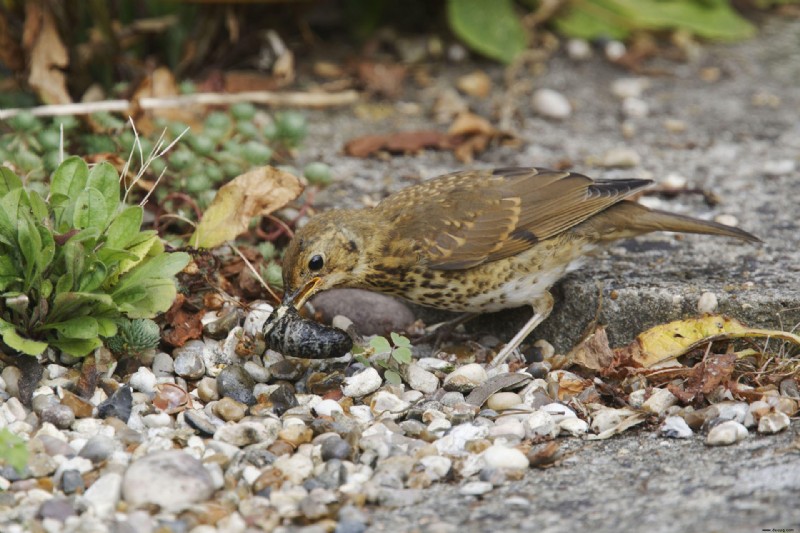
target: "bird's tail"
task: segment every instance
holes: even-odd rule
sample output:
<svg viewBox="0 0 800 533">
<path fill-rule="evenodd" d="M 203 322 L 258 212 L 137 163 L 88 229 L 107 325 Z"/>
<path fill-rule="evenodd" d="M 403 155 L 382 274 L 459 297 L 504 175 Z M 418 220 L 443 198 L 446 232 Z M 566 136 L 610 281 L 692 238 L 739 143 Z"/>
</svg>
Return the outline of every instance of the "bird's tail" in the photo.
<svg viewBox="0 0 800 533">
<path fill-rule="evenodd" d="M 750 242 L 762 242 L 759 238 L 741 229 L 711 221 L 707 221 L 659 210 L 650 209 L 640 204 L 630 201 L 623 201 L 611 206 L 602 212 L 586 221 L 602 240 L 613 240 L 630 237 L 656 231 L 662 231 L 717 235 L 731 237 Z"/>
</svg>

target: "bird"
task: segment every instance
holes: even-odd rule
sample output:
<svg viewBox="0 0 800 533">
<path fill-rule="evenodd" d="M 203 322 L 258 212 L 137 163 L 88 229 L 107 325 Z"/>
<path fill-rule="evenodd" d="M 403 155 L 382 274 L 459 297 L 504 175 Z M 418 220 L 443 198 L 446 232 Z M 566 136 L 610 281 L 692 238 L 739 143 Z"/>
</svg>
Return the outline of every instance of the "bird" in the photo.
<svg viewBox="0 0 800 533">
<path fill-rule="evenodd" d="M 740 228 L 645 207 L 629 197 L 654 183 L 646 179 L 593 179 L 577 172 L 528 167 L 464 170 L 440 176 L 392 193 L 373 207 L 357 209 L 332 209 L 316 215 L 295 233 L 283 256 L 284 304 L 300 308 L 316 293 L 333 288 L 359 288 L 397 296 L 413 303 L 442 310 L 478 314 L 531 305 L 534 315 L 491 361 L 491 366 L 499 366 L 552 311 L 554 301 L 548 289 L 566 274 L 580 267 L 590 253 L 612 242 L 652 232 L 663 231 L 725 236 L 755 243 L 761 240 Z"/>
</svg>

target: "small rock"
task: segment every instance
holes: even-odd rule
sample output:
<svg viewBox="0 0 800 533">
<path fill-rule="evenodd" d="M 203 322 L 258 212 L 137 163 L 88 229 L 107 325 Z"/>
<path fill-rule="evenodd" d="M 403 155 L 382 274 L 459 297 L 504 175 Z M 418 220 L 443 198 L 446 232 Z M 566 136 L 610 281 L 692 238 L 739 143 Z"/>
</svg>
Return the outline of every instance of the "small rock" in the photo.
<svg viewBox="0 0 800 533">
<path fill-rule="evenodd" d="M 714 221 L 721 224 L 728 226 L 734 227 L 738 226 L 738 220 L 735 216 L 728 214 L 721 214 L 714 217 Z"/>
<path fill-rule="evenodd" d="M 629 98 L 640 98 L 646 89 L 650 88 L 650 80 L 647 78 L 621 78 L 613 81 L 611 85 L 611 91 L 613 95 L 622 100 Z"/>
<path fill-rule="evenodd" d="M 370 407 L 374 415 L 385 414 L 399 415 L 407 411 L 410 407 L 410 403 L 405 401 L 388 391 L 383 390 L 376 393 L 372 398 L 370 402 Z"/>
<path fill-rule="evenodd" d="M 323 461 L 330 461 L 331 459 L 348 460 L 352 457 L 353 450 L 352 446 L 345 440 L 338 436 L 333 436 L 323 440 L 320 450 L 320 454 Z"/>
<path fill-rule="evenodd" d="M 343 315 L 352 320 L 357 331 L 362 335 L 387 335 L 393 331 L 405 331 L 416 319 L 414 314 L 405 303 L 386 295 L 358 289 L 335 289 L 320 293 L 311 300 L 315 310 L 320 313 L 322 322 L 331 323 L 335 315 Z"/>
<path fill-rule="evenodd" d="M 677 403 L 677 398 L 667 389 L 655 389 L 649 398 L 643 403 L 642 408 L 646 411 L 659 415 L 665 412 L 668 408 Z"/>
<path fill-rule="evenodd" d="M 506 417 L 497 422 L 490 430 L 489 436 L 492 438 L 502 438 L 507 439 L 511 438 L 521 440 L 525 438 L 526 434 L 526 429 L 523 422 L 515 418 Z"/>
<path fill-rule="evenodd" d="M 747 437 L 748 432 L 744 425 L 733 420 L 728 420 L 713 427 L 709 432 L 706 439 L 706 444 L 710 446 L 730 445 L 740 441 Z"/>
<path fill-rule="evenodd" d="M 154 394 L 154 389 L 157 382 L 157 378 L 149 368 L 142 366 L 135 373 L 130 376 L 129 383 L 134 390 L 150 395 Z"/>
<path fill-rule="evenodd" d="M 300 454 L 288 454 L 279 457 L 274 461 L 273 465 L 282 472 L 288 481 L 299 485 L 313 473 L 313 463 L 310 457 Z"/>
<path fill-rule="evenodd" d="M 572 114 L 572 107 L 568 99 L 562 94 L 554 90 L 548 89 L 539 89 L 534 92 L 532 99 L 532 106 L 535 112 L 545 117 L 559 120 L 567 118 Z"/>
<path fill-rule="evenodd" d="M 641 162 L 641 157 L 634 149 L 626 147 L 618 147 L 609 150 L 604 155 L 600 163 L 603 167 L 612 168 L 629 168 L 638 166 Z"/>
<path fill-rule="evenodd" d="M 764 173 L 771 176 L 778 176 L 790 174 L 794 172 L 796 168 L 796 162 L 791 159 L 784 159 L 780 160 L 770 160 L 765 162 L 763 168 Z"/>
<path fill-rule="evenodd" d="M 710 314 L 715 312 L 718 306 L 718 301 L 716 295 L 712 292 L 707 291 L 702 294 L 698 300 L 697 307 L 698 312 L 705 314 Z"/>
<path fill-rule="evenodd" d="M 733 420 L 740 423 L 744 423 L 749 407 L 745 402 L 723 401 L 711 406 L 707 414 L 707 419 L 712 419 L 717 418 L 723 420 Z"/>
<path fill-rule="evenodd" d="M 753 402 L 748 406 L 748 410 L 745 416 L 743 423 L 748 428 L 756 426 L 762 417 L 771 411 L 771 406 L 766 402 L 762 400 L 758 400 Z"/>
<path fill-rule="evenodd" d="M 213 436 L 216 431 L 218 426 L 214 425 L 214 424 L 203 411 L 193 409 L 189 409 L 183 413 L 185 422 L 192 428 L 198 431 L 203 436 Z"/>
<path fill-rule="evenodd" d="M 467 442 L 482 439 L 488 436 L 489 430 L 487 426 L 470 424 L 462 424 L 452 428 L 446 435 L 434 442 L 434 444 L 439 454 L 444 455 L 459 455 L 463 453 Z"/>
<path fill-rule="evenodd" d="M 492 445 L 483 452 L 483 458 L 488 468 L 515 470 L 526 470 L 529 466 L 529 461 L 525 454 L 516 448 L 509 448 L 497 445 Z"/>
<path fill-rule="evenodd" d="M 63 523 L 68 518 L 76 515 L 73 503 L 70 499 L 66 498 L 55 497 L 43 502 L 39 508 L 36 515 L 40 519 L 53 519 Z"/>
<path fill-rule="evenodd" d="M 488 96 L 491 91 L 492 85 L 491 79 L 484 71 L 475 71 L 460 77 L 457 81 L 456 85 L 458 89 L 469 96 L 480 98 L 484 98 Z"/>
<path fill-rule="evenodd" d="M 253 361 L 248 361 L 244 363 L 244 368 L 257 383 L 267 383 L 272 378 L 271 373 L 269 369 Z"/>
<path fill-rule="evenodd" d="M 303 374 L 304 368 L 297 362 L 285 359 L 276 362 L 269 367 L 273 379 L 293 382 L 299 379 L 299 377 Z"/>
<path fill-rule="evenodd" d="M 758 423 L 758 433 L 767 434 L 776 434 L 786 429 L 790 423 L 790 419 L 788 415 L 779 411 L 771 412 L 761 417 Z"/>
<path fill-rule="evenodd" d="M 209 377 L 204 377 L 197 383 L 197 393 L 200 400 L 206 403 L 219 399 L 219 394 L 217 388 L 217 383 L 215 378 Z"/>
<path fill-rule="evenodd" d="M 15 366 L 8 365 L 4 368 L 0 374 L 0 376 L 5 384 L 5 391 L 12 397 L 19 398 L 19 383 L 22 373 L 20 369 Z"/>
<path fill-rule="evenodd" d="M 499 412 L 518 406 L 523 403 L 519 394 L 512 392 L 498 392 L 489 397 L 486 402 L 486 407 Z"/>
<path fill-rule="evenodd" d="M 475 363 L 471 363 L 460 367 L 453 371 L 445 378 L 443 386 L 448 391 L 454 391 L 463 393 L 470 391 L 481 384 L 489 378 L 486 371 L 482 365 Z"/>
<path fill-rule="evenodd" d="M 230 421 L 237 422 L 245 416 L 247 407 L 246 405 L 229 397 L 224 397 L 213 404 L 210 411 L 216 416 L 225 421 Z"/>
<path fill-rule="evenodd" d="M 253 337 L 262 331 L 265 322 L 272 313 L 274 309 L 271 305 L 265 302 L 255 302 L 250 305 L 250 310 L 245 318 L 243 326 L 244 331 L 248 336 Z"/>
<path fill-rule="evenodd" d="M 269 398 L 273 405 L 273 411 L 276 415 L 281 416 L 290 409 L 297 407 L 299 403 L 295 394 L 291 387 L 285 384 L 277 387 L 270 393 Z"/>
<path fill-rule="evenodd" d="M 444 478 L 450 471 L 452 467 L 452 460 L 446 457 L 437 455 L 424 456 L 419 460 L 420 464 L 424 466 L 427 473 L 430 479 L 435 480 Z"/>
<path fill-rule="evenodd" d="M 32 399 L 32 403 L 31 405 L 33 410 L 37 415 L 41 416 L 43 411 L 47 408 L 54 405 L 60 405 L 60 401 L 56 395 L 51 393 L 45 393 L 43 394 L 36 394 Z M 9 398 L 6 403 L 12 399 Z M 74 413 L 72 413 L 73 417 L 74 420 Z"/>
<path fill-rule="evenodd" d="M 188 380 L 196 380 L 201 378 L 205 373 L 205 364 L 203 357 L 204 346 L 202 344 L 188 343 L 182 347 L 177 349 L 173 352 L 174 358 L 174 370 L 175 374 Z"/>
<path fill-rule="evenodd" d="M 115 450 L 115 441 L 110 437 L 103 435 L 95 435 L 88 440 L 81 449 L 78 455 L 83 458 L 88 459 L 95 464 L 100 463 L 108 459 Z"/>
<path fill-rule="evenodd" d="M 168 353 L 160 352 L 155 354 L 152 366 L 152 371 L 157 378 L 170 377 L 174 374 L 174 366 L 173 359 Z"/>
<path fill-rule="evenodd" d="M 627 53 L 627 49 L 624 43 L 620 41 L 615 40 L 611 40 L 605 43 L 604 52 L 608 60 L 614 62 L 619 60 Z"/>
<path fill-rule="evenodd" d="M 56 405 L 51 405 L 42 410 L 41 415 L 42 422 L 48 422 L 60 429 L 68 429 L 75 420 L 75 416 L 72 410 L 68 406 L 60 404 L 54 404 Z"/>
<path fill-rule="evenodd" d="M 67 495 L 73 494 L 84 489 L 85 485 L 83 478 L 80 472 L 77 470 L 72 469 L 63 471 L 61 476 L 60 485 L 61 490 Z"/>
<path fill-rule="evenodd" d="M 112 396 L 98 405 L 98 416 L 103 419 L 113 417 L 127 423 L 130 417 L 132 409 L 132 394 L 130 386 L 125 385 L 118 388 L 112 395 Z"/>
<path fill-rule="evenodd" d="M 620 409 L 602 408 L 592 413 L 591 428 L 593 432 L 599 434 L 611 429 L 618 425 L 623 420 L 636 413 L 634 410 L 622 408 Z"/>
<path fill-rule="evenodd" d="M 343 388 L 343 394 L 348 397 L 355 398 L 359 398 L 375 392 L 382 384 L 382 380 L 379 373 L 375 368 L 370 367 L 358 373 L 345 379 L 345 384 Z"/>
<path fill-rule="evenodd" d="M 86 400 L 69 391 L 59 387 L 59 394 L 61 403 L 71 409 L 76 418 L 89 418 L 92 416 L 94 408 L 92 404 Z"/>
<path fill-rule="evenodd" d="M 467 496 L 480 496 L 489 492 L 493 490 L 493 484 L 485 481 L 472 481 L 464 484 L 459 490 L 459 494 Z"/>
<path fill-rule="evenodd" d="M 674 118 L 668 118 L 663 121 L 663 125 L 666 130 L 671 133 L 681 133 L 687 130 L 687 124 L 682 120 Z"/>
<path fill-rule="evenodd" d="M 552 416 L 547 411 L 537 410 L 532 413 L 525 418 L 523 424 L 525 429 L 526 437 L 533 439 L 540 437 L 554 437 L 558 435 L 559 430 Z"/>
<path fill-rule="evenodd" d="M 325 399 L 314 405 L 313 410 L 318 416 L 333 416 L 337 413 L 343 413 L 343 410 L 340 404 L 336 401 L 332 399 Z"/>
<path fill-rule="evenodd" d="M 669 416 L 664 421 L 659 430 L 662 436 L 669 438 L 674 438 L 679 439 L 690 438 L 693 434 L 693 432 L 684 419 L 679 416 Z"/>
<path fill-rule="evenodd" d="M 590 43 L 583 39 L 572 38 L 568 40 L 566 48 L 569 58 L 575 61 L 581 61 L 586 60 L 592 57 L 592 49 Z"/>
<path fill-rule="evenodd" d="M 649 115 L 649 105 L 644 100 L 633 97 L 628 97 L 623 100 L 622 105 L 622 112 L 626 117 L 635 119 L 638 118 L 643 118 Z"/>
<path fill-rule="evenodd" d="M 550 414 L 556 424 L 558 424 L 566 418 L 576 418 L 577 416 L 572 409 L 562 404 L 554 402 L 541 407 L 540 410 L 544 411 Z"/>
<path fill-rule="evenodd" d="M 115 511 L 120 498 L 123 481 L 123 477 L 120 473 L 114 472 L 105 473 L 93 483 L 86 491 L 83 496 L 85 502 L 94 510 L 94 514 L 99 517 L 110 517 Z"/>
<path fill-rule="evenodd" d="M 559 423 L 560 433 L 563 434 L 567 434 L 576 437 L 586 434 L 588 431 L 589 427 L 588 423 L 581 419 L 577 418 L 566 418 Z"/>
<path fill-rule="evenodd" d="M 412 363 L 407 367 L 406 374 L 406 379 L 410 387 L 425 394 L 432 394 L 438 390 L 439 386 L 439 380 L 436 375 L 416 364 Z"/>
<path fill-rule="evenodd" d="M 222 397 L 228 397 L 233 399 L 246 405 L 253 405 L 257 402 L 253 392 L 256 383 L 241 365 L 227 365 L 219 374 L 216 379 L 218 393 Z"/>
<path fill-rule="evenodd" d="M 280 427 L 280 422 L 274 419 L 267 419 L 258 422 L 252 421 L 244 421 L 237 423 L 229 423 L 218 428 L 214 434 L 214 439 L 239 447 L 247 446 L 252 444 L 261 443 L 265 446 L 267 446 L 276 440 Z"/>
<path fill-rule="evenodd" d="M 122 483 L 122 493 L 125 500 L 132 506 L 157 505 L 163 509 L 178 508 L 210 499 L 214 492 L 214 485 L 210 474 L 199 460 L 184 452 L 175 450 L 167 450 L 149 454 L 131 464 L 125 473 Z"/>
</svg>

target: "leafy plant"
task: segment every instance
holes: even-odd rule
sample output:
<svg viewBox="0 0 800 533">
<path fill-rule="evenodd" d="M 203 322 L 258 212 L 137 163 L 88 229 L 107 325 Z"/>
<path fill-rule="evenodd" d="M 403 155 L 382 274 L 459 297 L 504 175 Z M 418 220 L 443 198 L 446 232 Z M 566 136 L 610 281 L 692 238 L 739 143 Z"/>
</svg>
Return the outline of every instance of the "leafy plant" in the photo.
<svg viewBox="0 0 800 533">
<path fill-rule="evenodd" d="M 12 466 L 19 474 L 23 471 L 27 465 L 29 453 L 27 447 L 26 441 L 13 433 L 7 428 L 3 428 L 0 432 L 0 459 L 7 465 Z"/>
<path fill-rule="evenodd" d="M 352 349 L 356 359 L 367 366 L 371 366 L 373 361 L 378 365 L 385 369 L 384 376 L 389 383 L 400 384 L 402 380 L 402 367 L 411 363 L 412 359 L 411 344 L 410 339 L 391 331 L 390 336 L 392 342 L 381 336 L 375 336 L 371 338 L 367 348 L 356 346 Z M 373 356 L 372 360 L 367 357 Z"/>
<path fill-rule="evenodd" d="M 118 323 L 118 333 L 114 336 L 107 339 L 106 344 L 111 351 L 117 354 L 138 355 L 150 349 L 157 347 L 160 341 L 161 336 L 159 327 L 156 323 L 149 319 L 138 319 L 132 320 L 123 318 Z"/>
<path fill-rule="evenodd" d="M 74 356 L 83 356 L 103 344 L 101 339 L 116 335 L 120 318 L 148 318 L 168 309 L 176 295 L 174 276 L 188 263 L 189 257 L 186 253 L 166 253 L 155 231 L 140 231 L 144 209 L 137 205 L 124 205 L 120 200 L 119 176 L 113 166 L 105 162 L 91 168 L 79 157 L 70 157 L 61 163 L 51 178 L 49 195 L 45 198 L 37 192 L 24 187 L 20 178 L 5 167 L 0 167 L 0 311 L 0 333 L 4 342 L 11 348 L 30 355 L 39 355 L 50 345 Z"/>
<path fill-rule="evenodd" d="M 447 4 L 447 16 L 450 27 L 469 47 L 486 56 L 509 64 L 526 48 L 527 40 L 526 31 L 516 13 L 513 0 L 496 0 L 489 2 L 482 0 L 449 0 Z"/>
</svg>

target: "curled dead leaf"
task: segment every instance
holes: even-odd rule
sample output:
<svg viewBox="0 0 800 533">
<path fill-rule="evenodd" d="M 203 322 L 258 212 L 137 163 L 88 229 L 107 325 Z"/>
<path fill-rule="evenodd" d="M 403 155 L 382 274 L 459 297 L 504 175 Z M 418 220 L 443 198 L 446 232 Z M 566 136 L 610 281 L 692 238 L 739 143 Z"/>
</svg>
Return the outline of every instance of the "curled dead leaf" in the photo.
<svg viewBox="0 0 800 533">
<path fill-rule="evenodd" d="M 247 230 L 252 217 L 269 214 L 282 207 L 299 196 L 303 188 L 299 179 L 293 175 L 271 166 L 265 166 L 250 171 L 235 178 L 220 188 L 211 204 L 203 216 L 190 240 L 190 245 L 200 248 L 212 248 L 234 238 Z"/>
<path fill-rule="evenodd" d="M 23 47 L 28 54 L 30 69 L 28 82 L 43 102 L 47 104 L 65 104 L 73 102 L 67 90 L 66 79 L 64 71 L 69 64 L 69 58 L 67 50 L 58 32 L 56 21 L 45 2 L 25 2 L 26 13 L 23 37 Z"/>
<path fill-rule="evenodd" d="M 610 346 L 605 327 L 600 326 L 573 349 L 566 357 L 569 364 L 575 364 L 591 370 L 601 371 L 611 367 L 614 360 L 614 353 Z"/>
</svg>

